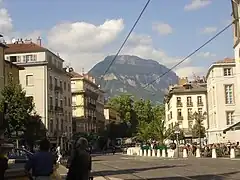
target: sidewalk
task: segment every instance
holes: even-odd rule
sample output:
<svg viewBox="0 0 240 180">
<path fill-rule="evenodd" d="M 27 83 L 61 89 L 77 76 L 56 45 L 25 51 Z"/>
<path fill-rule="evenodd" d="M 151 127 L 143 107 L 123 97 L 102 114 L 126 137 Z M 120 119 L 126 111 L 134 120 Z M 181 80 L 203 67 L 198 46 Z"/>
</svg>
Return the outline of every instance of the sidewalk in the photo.
<svg viewBox="0 0 240 180">
<path fill-rule="evenodd" d="M 62 178 L 63 179 L 65 179 L 68 171 L 68 169 L 62 165 L 59 165 L 58 169 L 57 170 L 57 171 L 60 175 Z M 94 177 L 94 180 L 121 180 L 123 179 L 115 178 L 106 177 L 100 176 L 96 176 L 98 177 Z"/>
</svg>

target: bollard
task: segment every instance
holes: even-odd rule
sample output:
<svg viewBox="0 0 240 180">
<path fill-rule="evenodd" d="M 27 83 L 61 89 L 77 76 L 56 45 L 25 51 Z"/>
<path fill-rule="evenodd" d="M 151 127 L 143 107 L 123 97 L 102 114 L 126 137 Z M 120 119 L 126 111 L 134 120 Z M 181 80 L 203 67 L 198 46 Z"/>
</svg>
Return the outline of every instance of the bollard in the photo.
<svg viewBox="0 0 240 180">
<path fill-rule="evenodd" d="M 144 149 L 144 156 L 147 156 L 147 151 L 148 150 Z"/>
<path fill-rule="evenodd" d="M 183 158 L 187 158 L 188 157 L 187 153 L 187 149 L 183 149 Z"/>
<path fill-rule="evenodd" d="M 154 148 L 152 151 L 152 157 L 155 157 L 156 155 L 156 150 Z"/>
<path fill-rule="evenodd" d="M 161 153 L 159 149 L 157 151 L 157 157 L 161 157 Z"/>
<path fill-rule="evenodd" d="M 151 149 L 148 149 L 148 156 L 151 156 Z"/>
<path fill-rule="evenodd" d="M 141 148 L 139 151 L 139 155 L 142 156 L 143 156 L 143 150 Z"/>
<path fill-rule="evenodd" d="M 212 150 L 212 158 L 217 158 L 216 149 L 214 147 Z"/>
<path fill-rule="evenodd" d="M 165 159 L 166 155 L 166 150 L 164 148 L 162 151 L 162 157 L 164 157 Z"/>
<path fill-rule="evenodd" d="M 233 148 L 231 148 L 230 154 L 230 158 L 233 159 L 236 157 L 235 153 L 235 149 Z"/>
<path fill-rule="evenodd" d="M 201 157 L 200 149 L 198 148 L 196 151 L 196 157 L 199 158 Z"/>
<path fill-rule="evenodd" d="M 127 155 L 130 155 L 130 148 L 128 148 L 127 151 Z"/>
</svg>

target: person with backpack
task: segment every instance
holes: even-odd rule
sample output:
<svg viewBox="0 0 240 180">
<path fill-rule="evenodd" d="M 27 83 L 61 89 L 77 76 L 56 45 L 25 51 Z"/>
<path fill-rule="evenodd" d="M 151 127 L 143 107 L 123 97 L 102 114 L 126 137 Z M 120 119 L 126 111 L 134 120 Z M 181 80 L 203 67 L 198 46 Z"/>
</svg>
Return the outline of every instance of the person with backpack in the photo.
<svg viewBox="0 0 240 180">
<path fill-rule="evenodd" d="M 69 159 L 67 167 L 69 168 L 69 171 L 68 171 L 66 180 L 89 180 L 92 166 L 91 156 L 88 150 L 88 141 L 84 138 L 79 138 L 76 142 Z"/>
</svg>

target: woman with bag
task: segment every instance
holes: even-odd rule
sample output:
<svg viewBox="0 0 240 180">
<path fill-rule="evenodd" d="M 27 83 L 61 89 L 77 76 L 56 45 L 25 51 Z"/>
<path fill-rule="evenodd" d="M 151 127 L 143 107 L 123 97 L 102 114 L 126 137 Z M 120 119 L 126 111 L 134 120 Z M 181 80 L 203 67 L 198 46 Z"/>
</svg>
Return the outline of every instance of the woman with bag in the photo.
<svg viewBox="0 0 240 180">
<path fill-rule="evenodd" d="M 75 148 L 74 146 L 70 157 L 68 161 L 68 167 L 69 169 L 66 180 L 89 180 L 90 176 L 91 166 L 92 166 L 90 153 L 88 151 L 88 141 L 84 138 L 80 138 L 76 141 Z"/>
</svg>

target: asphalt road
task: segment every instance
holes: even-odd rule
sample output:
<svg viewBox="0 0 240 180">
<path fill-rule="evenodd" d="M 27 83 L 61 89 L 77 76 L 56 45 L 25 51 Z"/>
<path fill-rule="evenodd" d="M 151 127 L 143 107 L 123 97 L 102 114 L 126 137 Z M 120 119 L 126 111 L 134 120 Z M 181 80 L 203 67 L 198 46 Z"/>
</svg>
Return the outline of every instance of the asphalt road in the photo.
<svg viewBox="0 0 240 180">
<path fill-rule="evenodd" d="M 193 157 L 189 159 L 167 159 L 148 157 L 136 157 L 120 155 L 106 155 L 104 156 L 97 156 L 93 157 L 93 175 L 97 176 L 101 175 L 106 177 L 106 179 L 114 179 L 135 180 L 139 179 L 156 180 L 216 180 L 240 180 L 240 160 L 220 159 L 198 159 Z"/>
</svg>

